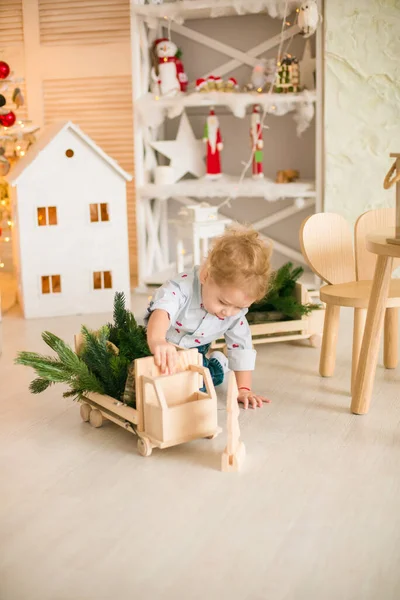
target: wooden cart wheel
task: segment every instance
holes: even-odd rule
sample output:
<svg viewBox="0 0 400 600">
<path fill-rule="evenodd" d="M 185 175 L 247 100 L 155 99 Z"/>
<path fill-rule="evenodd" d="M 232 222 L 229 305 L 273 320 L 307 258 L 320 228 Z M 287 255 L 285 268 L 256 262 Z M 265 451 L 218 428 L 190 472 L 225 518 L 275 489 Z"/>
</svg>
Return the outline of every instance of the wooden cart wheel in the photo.
<svg viewBox="0 0 400 600">
<path fill-rule="evenodd" d="M 319 348 L 321 347 L 322 339 L 321 335 L 317 334 L 314 334 L 310 336 L 309 340 L 311 347 L 315 348 Z"/>
<path fill-rule="evenodd" d="M 90 405 L 86 403 L 82 403 L 80 409 L 80 415 L 81 417 L 84 422 L 88 422 L 90 418 L 90 414 L 92 410 L 92 409 Z"/>
<path fill-rule="evenodd" d="M 149 457 L 152 453 L 152 447 L 150 442 L 147 438 L 143 437 L 139 437 L 138 440 L 137 445 L 139 453 L 144 457 Z"/>
<path fill-rule="evenodd" d="M 102 426 L 103 422 L 103 417 L 101 412 L 97 409 L 92 409 L 90 413 L 89 418 L 90 423 L 93 427 L 98 428 Z"/>
</svg>

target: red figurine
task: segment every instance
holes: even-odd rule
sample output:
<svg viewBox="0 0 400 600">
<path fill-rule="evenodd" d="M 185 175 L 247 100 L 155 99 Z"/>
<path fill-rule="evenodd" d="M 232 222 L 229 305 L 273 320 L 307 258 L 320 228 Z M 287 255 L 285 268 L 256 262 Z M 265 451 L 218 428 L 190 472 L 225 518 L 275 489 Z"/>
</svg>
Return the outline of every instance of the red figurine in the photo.
<svg viewBox="0 0 400 600">
<path fill-rule="evenodd" d="M 250 134 L 253 153 L 252 170 L 253 178 L 264 178 L 263 169 L 263 141 L 262 137 L 263 133 L 261 121 L 260 109 L 260 105 L 254 105 L 253 112 L 251 118 L 251 125 Z"/>
<path fill-rule="evenodd" d="M 207 143 L 206 172 L 206 177 L 212 179 L 217 179 L 222 175 L 221 171 L 220 152 L 222 151 L 223 147 L 222 139 L 220 131 L 218 118 L 215 115 L 214 109 L 211 109 L 204 129 L 203 141 Z"/>
</svg>

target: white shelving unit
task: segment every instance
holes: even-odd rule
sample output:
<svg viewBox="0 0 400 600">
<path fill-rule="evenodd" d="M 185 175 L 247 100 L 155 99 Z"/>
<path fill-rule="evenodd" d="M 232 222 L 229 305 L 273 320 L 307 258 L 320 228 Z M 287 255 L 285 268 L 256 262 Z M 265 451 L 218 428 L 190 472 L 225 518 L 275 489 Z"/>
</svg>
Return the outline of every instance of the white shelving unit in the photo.
<svg viewBox="0 0 400 600">
<path fill-rule="evenodd" d="M 199 92 L 194 92 L 173 97 L 159 97 L 149 93 L 145 95 L 136 102 L 136 106 L 143 124 L 154 127 L 162 124 L 165 118 L 174 118 L 180 115 L 185 108 L 220 107 L 227 107 L 237 118 L 244 118 L 249 107 L 259 105 L 269 113 L 279 117 L 291 112 L 299 113 L 307 105 L 313 105 L 316 101 L 316 91 L 306 91 L 297 94 L 238 93 L 216 92 L 203 93 Z"/>
<path fill-rule="evenodd" d="M 148 284 L 160 283 L 174 272 L 175 262 L 169 258 L 169 234 L 167 205 L 170 198 L 186 206 L 212 198 L 258 198 L 262 201 L 277 202 L 277 210 L 252 224 L 257 230 L 262 231 L 306 209 L 322 210 L 322 144 L 321 107 L 322 103 L 321 68 L 321 32 L 317 31 L 317 91 L 306 91 L 296 94 L 265 94 L 217 92 L 201 93 L 193 91 L 193 81 L 187 93 L 171 98 L 157 97 L 149 93 L 151 64 L 148 48 L 156 38 L 163 36 L 163 28 L 214 49 L 227 57 L 226 62 L 200 76 L 234 74 L 235 69 L 244 65 L 253 67 L 262 54 L 279 46 L 280 34 L 275 36 L 244 52 L 190 28 L 190 20 L 234 16 L 264 12 L 272 17 L 282 18 L 286 0 L 172 0 L 161 5 L 145 4 L 143 0 L 131 0 L 131 22 L 133 89 L 135 108 L 135 158 L 137 206 L 139 286 L 143 288 Z M 238 118 L 245 118 L 247 109 L 259 103 L 265 111 L 277 117 L 292 113 L 298 128 L 306 129 L 312 119 L 316 118 L 316 180 L 284 184 L 277 184 L 270 179 L 256 180 L 247 177 L 239 187 L 239 176 L 223 176 L 219 181 L 197 180 L 185 180 L 169 185 L 158 185 L 149 182 L 148 174 L 155 160 L 151 144 L 161 136 L 165 120 L 177 117 L 187 108 L 224 107 Z M 267 231 L 266 236 L 273 241 L 275 250 L 296 262 L 304 262 L 301 253 L 296 249 L 274 239 Z M 284 39 L 288 40 L 300 31 L 296 24 L 284 30 Z M 300 0 L 288 0 L 289 10 L 294 10 L 301 4 Z M 293 200 L 292 204 L 279 207 L 279 200 Z M 221 211 L 221 217 L 227 216 Z"/>
<path fill-rule="evenodd" d="M 218 198 L 222 199 L 229 196 L 234 200 L 240 193 L 240 197 L 261 198 L 273 202 L 281 199 L 290 198 L 298 199 L 303 198 L 315 198 L 316 194 L 314 182 L 302 182 L 279 184 L 267 179 L 258 179 L 246 178 L 239 187 L 239 177 L 223 175 L 218 181 L 202 180 L 184 180 L 168 185 L 158 185 L 151 183 L 146 184 L 137 189 L 141 199 L 148 200 L 154 198 L 158 198 L 162 200 L 186 196 L 196 199 Z"/>
</svg>

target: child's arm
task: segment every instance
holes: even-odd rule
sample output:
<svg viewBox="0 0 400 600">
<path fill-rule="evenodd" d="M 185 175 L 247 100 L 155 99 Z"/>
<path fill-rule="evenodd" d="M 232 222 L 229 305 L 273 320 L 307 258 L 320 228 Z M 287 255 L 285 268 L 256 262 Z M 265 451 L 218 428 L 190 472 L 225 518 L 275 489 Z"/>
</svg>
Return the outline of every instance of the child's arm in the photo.
<svg viewBox="0 0 400 600">
<path fill-rule="evenodd" d="M 177 351 L 175 346 L 167 341 L 166 337 L 171 324 L 176 318 L 185 301 L 185 296 L 180 287 L 173 281 L 168 281 L 157 290 L 149 305 L 145 319 L 145 324 L 147 327 L 147 339 L 150 350 L 154 356 L 156 365 L 159 366 L 162 372 L 173 372 L 177 361 Z"/>
<path fill-rule="evenodd" d="M 237 383 L 239 390 L 238 401 L 243 404 L 246 410 L 249 406 L 254 408 L 263 406 L 263 402 L 269 402 L 269 400 L 257 394 L 252 391 L 252 372 L 255 367 L 256 352 L 253 348 L 251 333 L 247 320 L 242 312 L 225 333 L 225 338 L 228 348 L 228 354 L 229 366 L 235 373 Z"/>
<path fill-rule="evenodd" d="M 168 312 L 160 309 L 156 309 L 151 314 L 149 318 L 147 330 L 147 340 L 150 350 L 154 357 L 156 365 L 160 367 L 162 373 L 168 372 L 172 373 L 174 371 L 177 361 L 177 348 L 166 340 L 166 335 L 170 325 L 170 318 Z"/>
</svg>

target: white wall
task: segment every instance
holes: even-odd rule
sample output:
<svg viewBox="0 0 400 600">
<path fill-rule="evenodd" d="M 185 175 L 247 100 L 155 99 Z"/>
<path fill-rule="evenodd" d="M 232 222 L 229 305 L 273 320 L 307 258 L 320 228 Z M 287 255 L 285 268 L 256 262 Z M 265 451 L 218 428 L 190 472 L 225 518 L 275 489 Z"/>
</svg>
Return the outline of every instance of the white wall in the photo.
<svg viewBox="0 0 400 600">
<path fill-rule="evenodd" d="M 370 208 L 394 205 L 394 190 L 383 191 L 383 179 L 391 163 L 389 152 L 400 152 L 400 3 L 395 0 L 325 0 L 325 131 L 326 165 L 325 210 L 338 212 L 353 222 L 358 215 Z"/>
</svg>

